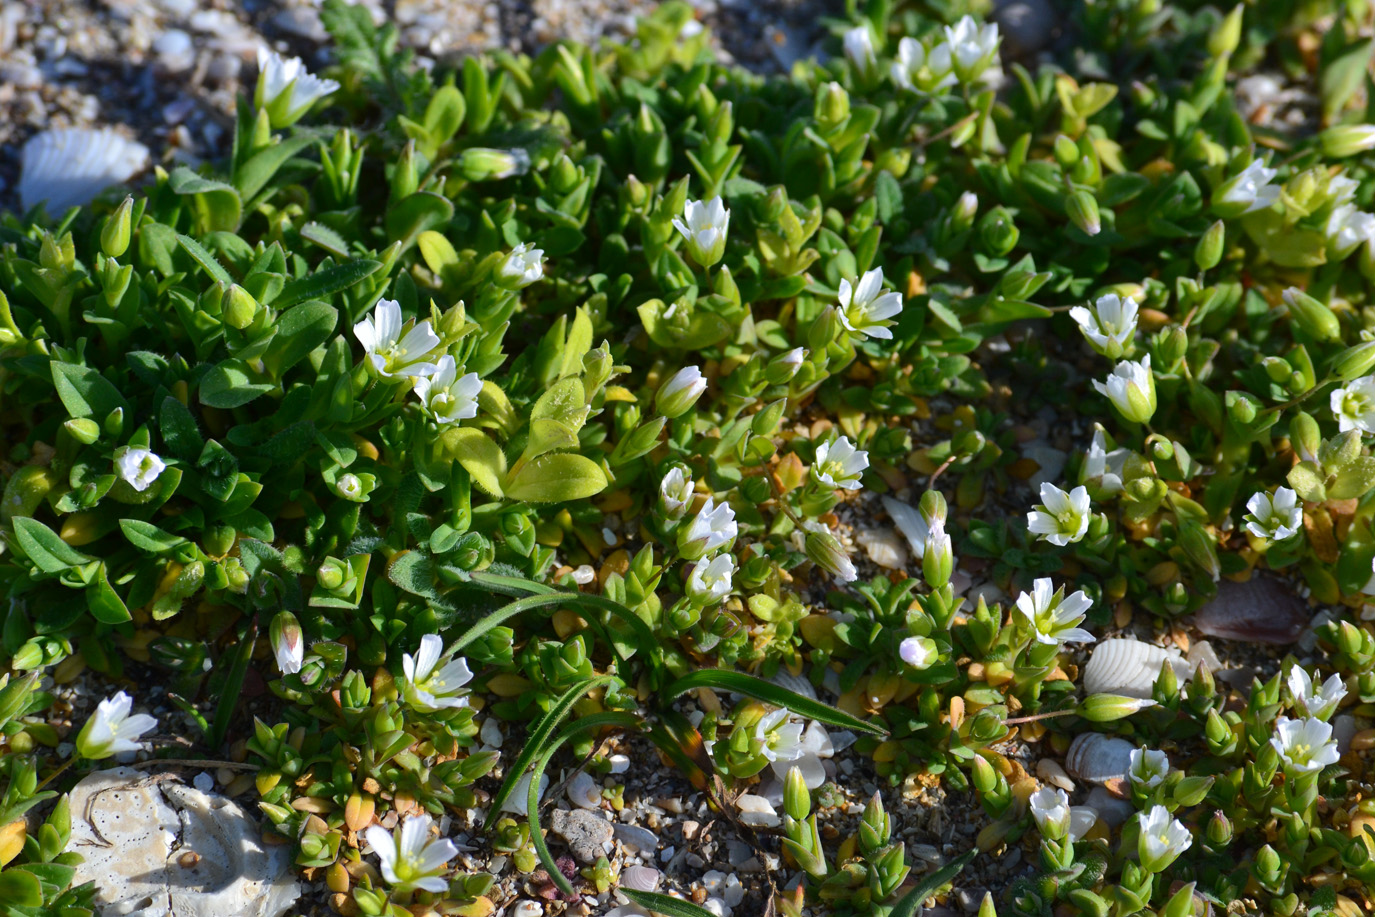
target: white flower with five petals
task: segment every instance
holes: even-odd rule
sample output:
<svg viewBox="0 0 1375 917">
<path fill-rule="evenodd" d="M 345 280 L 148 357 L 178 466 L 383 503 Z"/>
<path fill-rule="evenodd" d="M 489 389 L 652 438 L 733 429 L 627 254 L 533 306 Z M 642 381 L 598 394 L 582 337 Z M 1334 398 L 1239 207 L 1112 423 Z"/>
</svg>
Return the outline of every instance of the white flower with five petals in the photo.
<svg viewBox="0 0 1375 917">
<path fill-rule="evenodd" d="M 131 714 L 132 698 L 122 690 L 112 697 L 99 702 L 95 713 L 87 722 L 79 733 L 75 744 L 81 756 L 90 760 L 99 760 L 119 753 L 140 751 L 144 745 L 137 740 L 157 725 L 156 719 L 148 714 Z"/>
<path fill-rule="evenodd" d="M 1035 642 L 1045 644 L 1059 644 L 1071 642 L 1092 642 L 1095 638 L 1091 633 L 1077 626 L 1084 620 L 1087 612 L 1092 606 L 1092 601 L 1081 589 L 1066 597 L 1062 589 L 1055 590 L 1051 579 L 1044 577 L 1034 580 L 1032 593 L 1022 593 L 1016 601 L 1016 607 L 1025 619 Z"/>
<path fill-rule="evenodd" d="M 366 351 L 367 359 L 381 377 L 390 379 L 431 375 L 436 371 L 435 365 L 427 360 L 442 341 L 433 331 L 429 320 L 424 320 L 403 333 L 403 323 L 399 302 L 382 299 L 377 302 L 372 317 L 366 317 L 354 326 L 354 334 Z"/>
<path fill-rule="evenodd" d="M 1287 684 L 1298 708 L 1308 716 L 1322 720 L 1327 720 L 1335 710 L 1347 693 L 1347 689 L 1340 674 L 1333 674 L 1315 690 L 1315 680 L 1299 664 L 1293 664 L 1287 679 Z"/>
<path fill-rule="evenodd" d="M 418 376 L 415 382 L 414 391 L 421 401 L 427 414 L 440 424 L 452 424 L 464 419 L 475 417 L 478 412 L 478 396 L 484 386 L 477 373 L 468 373 L 459 378 L 455 359 L 447 354 L 440 358 L 432 373 Z"/>
<path fill-rule="evenodd" d="M 1246 528 L 1255 537 L 1271 541 L 1283 541 L 1297 534 L 1302 525 L 1303 509 L 1298 504 L 1296 492 L 1288 487 L 1279 486 L 1273 495 L 1263 491 L 1253 494 L 1246 504 L 1250 514 L 1245 517 Z"/>
<path fill-rule="evenodd" d="M 409 816 L 393 833 L 378 825 L 369 826 L 364 832 L 365 839 L 379 857 L 383 878 L 397 891 L 419 889 L 433 893 L 442 893 L 448 890 L 449 883 L 441 877 L 446 862 L 457 855 L 457 847 L 447 838 L 434 839 L 429 834 L 433 823 L 429 815 Z"/>
<path fill-rule="evenodd" d="M 1131 297 L 1122 298 L 1110 292 L 1098 298 L 1091 309 L 1083 306 L 1075 306 L 1070 311 L 1071 318 L 1078 324 L 1083 335 L 1097 352 L 1111 359 L 1118 359 L 1129 349 L 1137 327 L 1138 305 Z"/>
<path fill-rule="evenodd" d="M 856 449 L 847 436 L 841 436 L 833 442 L 823 443 L 816 448 L 815 459 L 811 467 L 812 475 L 817 482 L 827 487 L 854 490 L 860 490 L 862 471 L 870 466 L 867 451 Z"/>
<path fill-rule="evenodd" d="M 430 634 L 423 637 L 416 655 L 403 654 L 402 663 L 405 678 L 401 694 L 412 708 L 425 713 L 434 713 L 444 709 L 465 707 L 469 703 L 466 694 L 459 691 L 473 678 L 465 659 L 460 657 L 439 666 L 444 644 L 439 636 Z"/>
<path fill-rule="evenodd" d="M 839 288 L 840 321 L 847 330 L 879 339 L 891 339 L 893 334 L 887 326 L 888 321 L 901 312 L 904 304 L 901 295 L 895 292 L 883 293 L 883 277 L 881 268 L 875 268 L 864 273 L 856 285 L 848 279 L 842 279 Z"/>
<path fill-rule="evenodd" d="M 1042 502 L 1027 514 L 1028 530 L 1050 543 L 1059 546 L 1079 541 L 1087 532 L 1091 514 L 1091 499 L 1086 487 L 1081 485 L 1068 492 L 1049 482 L 1043 482 L 1039 488 Z"/>
</svg>

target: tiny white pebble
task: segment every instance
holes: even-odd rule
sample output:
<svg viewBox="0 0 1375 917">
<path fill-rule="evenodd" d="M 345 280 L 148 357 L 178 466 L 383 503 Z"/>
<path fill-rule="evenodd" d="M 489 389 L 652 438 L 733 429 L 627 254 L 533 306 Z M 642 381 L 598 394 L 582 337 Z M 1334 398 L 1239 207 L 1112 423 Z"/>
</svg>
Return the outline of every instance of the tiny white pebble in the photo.
<svg viewBox="0 0 1375 917">
<path fill-rule="evenodd" d="M 613 754 L 608 759 L 610 766 L 610 773 L 615 774 L 625 773 L 629 768 L 630 762 L 628 756 L 620 754 Z"/>
<path fill-rule="evenodd" d="M 580 585 L 586 585 L 592 582 L 596 579 L 596 572 L 592 566 L 588 564 L 584 564 L 573 570 L 571 575 L 574 581 Z"/>
<path fill-rule="evenodd" d="M 616 542 L 616 537 L 614 532 L 608 527 L 604 527 L 602 531 L 604 542 L 609 546 L 614 546 Z"/>
<path fill-rule="evenodd" d="M 204 793 L 209 793 L 214 787 L 214 778 L 207 772 L 202 771 L 193 778 L 193 784 L 196 789 Z"/>
</svg>

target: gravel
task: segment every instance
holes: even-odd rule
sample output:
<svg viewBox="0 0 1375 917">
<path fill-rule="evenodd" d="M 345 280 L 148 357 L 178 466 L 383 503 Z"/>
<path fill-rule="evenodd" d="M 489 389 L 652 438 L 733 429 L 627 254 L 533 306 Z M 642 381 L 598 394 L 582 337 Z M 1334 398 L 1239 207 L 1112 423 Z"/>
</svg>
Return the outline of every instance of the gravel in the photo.
<svg viewBox="0 0 1375 917">
<path fill-rule="evenodd" d="M 226 155 L 232 136 L 234 106 L 239 93 L 251 93 L 256 75 L 255 53 L 261 44 L 302 59 L 315 70 L 329 63 L 328 37 L 321 23 L 319 3 L 308 0 L 0 0 L 0 211 L 18 208 L 19 151 L 30 136 L 46 128 L 111 126 L 151 149 L 154 163 L 192 165 Z M 403 44 L 415 49 L 422 67 L 499 47 L 529 55 L 562 38 L 586 41 L 631 35 L 636 16 L 654 8 L 651 0 L 364 0 L 376 22 L 395 21 Z M 692 0 L 700 22 L 712 31 L 721 58 L 764 73 L 788 68 L 794 60 L 814 54 L 825 34 L 820 17 L 841 14 L 841 0 Z"/>
</svg>

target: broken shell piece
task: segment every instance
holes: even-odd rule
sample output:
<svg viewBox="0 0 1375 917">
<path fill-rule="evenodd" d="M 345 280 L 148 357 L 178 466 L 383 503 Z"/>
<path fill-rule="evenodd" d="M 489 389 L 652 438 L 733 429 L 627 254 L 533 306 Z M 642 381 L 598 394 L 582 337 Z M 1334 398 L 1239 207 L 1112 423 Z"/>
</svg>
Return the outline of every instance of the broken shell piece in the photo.
<svg viewBox="0 0 1375 917">
<path fill-rule="evenodd" d="M 815 754 L 809 753 L 789 761 L 776 761 L 771 764 L 772 770 L 779 781 L 785 781 L 792 767 L 797 767 L 802 775 L 804 783 L 808 789 L 817 789 L 825 783 L 827 778 L 824 766 L 819 756 Z"/>
<path fill-rule="evenodd" d="M 527 773 L 518 781 L 513 790 L 501 806 L 501 811 L 523 816 L 527 815 L 528 795 L 530 784 L 531 774 Z M 541 776 L 538 791 L 537 799 L 542 801 L 549 784 L 549 778 L 547 774 Z"/>
<path fill-rule="evenodd" d="M 802 675 L 795 675 L 780 667 L 771 680 L 774 684 L 813 700 L 818 698 L 817 691 L 808 678 Z"/>
<path fill-rule="evenodd" d="M 885 509 L 896 527 L 906 540 L 914 557 L 919 560 L 924 557 L 925 544 L 929 530 L 929 525 L 918 509 L 906 503 L 889 496 L 883 496 L 882 501 Z"/>
<path fill-rule="evenodd" d="M 579 772 L 570 780 L 566 790 L 566 796 L 571 803 L 582 808 L 592 809 L 599 808 L 602 799 L 600 787 L 594 778 L 584 772 Z"/>
<path fill-rule="evenodd" d="M 776 827 L 781 824 L 781 820 L 772 805 L 763 797 L 750 794 L 743 794 L 736 800 L 740 813 L 740 821 L 745 824 L 756 827 Z"/>
<path fill-rule="evenodd" d="M 187 786 L 164 774 L 147 774 L 128 767 L 95 772 L 79 782 L 69 795 L 73 819 L 70 849 L 85 857 L 76 870 L 75 882 L 96 882 L 96 903 L 103 912 L 142 917 L 167 914 L 202 917 L 232 914 L 248 917 L 280 917 L 300 896 L 300 886 L 292 879 L 290 847 L 263 845 L 259 826 L 232 800 Z"/>
<path fill-rule="evenodd" d="M 84 205 L 107 187 L 126 181 L 147 166 L 149 151 L 142 144 L 129 140 L 110 128 L 94 129 L 48 129 L 27 140 L 22 152 L 22 170 L 18 188 L 22 206 L 27 210 L 46 200 L 49 214 L 56 215 L 72 206 Z"/>
<path fill-rule="evenodd" d="M 1090 792 L 1086 800 L 1086 807 L 1093 809 L 1108 827 L 1116 828 L 1124 824 L 1137 810 L 1132 802 L 1114 796 L 1102 787 L 1094 787 Z"/>
<path fill-rule="evenodd" d="M 1310 618 L 1308 604 L 1273 577 L 1258 575 L 1243 584 L 1224 580 L 1219 583 L 1217 596 L 1195 614 L 1195 624 L 1200 631 L 1212 637 L 1259 643 L 1288 644 L 1296 641 Z"/>
<path fill-rule="evenodd" d="M 1136 747 L 1126 740 L 1097 733 L 1079 733 L 1071 743 L 1066 756 L 1065 770 L 1071 775 L 1086 782 L 1102 784 L 1115 779 L 1126 780 L 1129 772 L 1131 754 Z"/>
<path fill-rule="evenodd" d="M 1039 778 L 1046 783 L 1069 792 L 1073 792 L 1075 785 L 1065 770 L 1058 762 L 1048 758 L 1039 760 L 1036 767 L 1036 773 Z"/>
<path fill-rule="evenodd" d="M 865 530 L 856 534 L 856 541 L 864 548 L 869 559 L 879 566 L 889 569 L 901 569 L 907 561 L 907 553 L 898 534 L 891 530 Z"/>
<path fill-rule="evenodd" d="M 622 872 L 620 882 L 621 886 L 635 890 L 650 892 L 656 891 L 661 881 L 661 872 L 655 868 L 637 865 L 629 867 Z"/>
<path fill-rule="evenodd" d="M 1191 666 L 1177 654 L 1160 647 L 1129 638 L 1102 640 L 1094 650 L 1084 672 L 1083 685 L 1088 694 L 1113 694 L 1142 699 L 1150 698 L 1163 663 L 1169 659 L 1178 678 L 1182 680 L 1189 678 Z"/>
</svg>

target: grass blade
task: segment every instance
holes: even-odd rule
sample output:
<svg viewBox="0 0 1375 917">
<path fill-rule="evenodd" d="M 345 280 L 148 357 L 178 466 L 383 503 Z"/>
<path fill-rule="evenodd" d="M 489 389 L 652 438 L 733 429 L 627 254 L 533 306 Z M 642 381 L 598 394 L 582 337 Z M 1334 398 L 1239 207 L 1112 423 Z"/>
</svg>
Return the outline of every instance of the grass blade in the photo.
<svg viewBox="0 0 1375 917">
<path fill-rule="evenodd" d="M 938 889 L 955 878 L 978 854 L 977 848 L 968 851 L 956 859 L 927 876 L 895 905 L 888 917 L 914 917 L 924 901 Z"/>
<path fill-rule="evenodd" d="M 659 893 L 623 888 L 618 890 L 636 904 L 664 917 L 712 917 L 712 912 L 692 902 Z"/>
<path fill-rule="evenodd" d="M 628 608 L 603 597 L 574 592 L 552 591 L 521 598 L 484 617 L 448 646 L 447 654 L 455 654 L 512 618 L 532 609 L 554 606 L 567 606 L 578 612 L 578 606 L 606 611 L 627 624 L 634 633 L 639 650 L 648 658 L 658 645 L 653 631 L 646 622 Z M 600 623 L 580 614 L 586 620 L 600 627 Z M 474 582 L 482 582 L 475 577 Z"/>
<path fill-rule="evenodd" d="M 827 725 L 877 735 L 886 735 L 888 731 L 877 725 L 866 722 L 818 700 L 812 699 L 752 675 L 721 669 L 701 669 L 680 678 L 663 690 L 663 698 L 668 700 L 699 688 L 743 694 L 776 706 L 785 707 L 797 715 L 816 720 Z"/>
<path fill-rule="evenodd" d="M 222 690 L 222 694 L 216 708 L 209 739 L 210 747 L 215 750 L 220 749 L 239 700 L 246 671 L 250 662 L 256 639 L 258 628 L 256 622 L 251 625 L 237 648 L 233 663 Z"/>
</svg>

